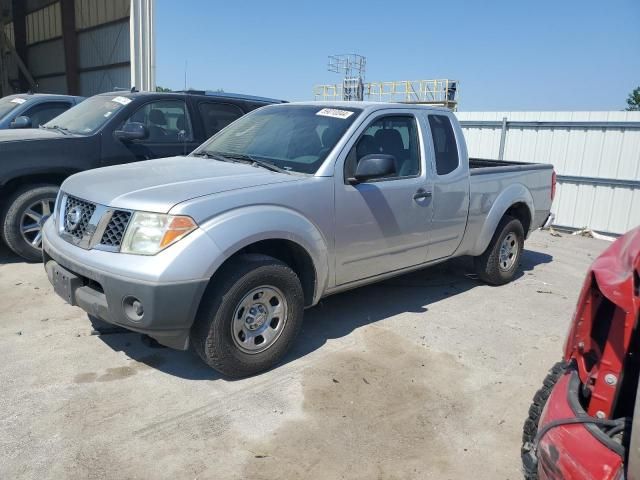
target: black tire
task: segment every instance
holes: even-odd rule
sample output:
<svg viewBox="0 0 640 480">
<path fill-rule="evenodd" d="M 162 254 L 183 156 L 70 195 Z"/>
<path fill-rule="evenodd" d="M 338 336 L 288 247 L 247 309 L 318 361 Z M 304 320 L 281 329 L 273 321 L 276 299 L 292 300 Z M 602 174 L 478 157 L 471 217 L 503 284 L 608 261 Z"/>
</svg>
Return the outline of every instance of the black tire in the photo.
<svg viewBox="0 0 640 480">
<path fill-rule="evenodd" d="M 524 228 L 519 220 L 506 214 L 499 223 L 492 239 L 487 248 L 483 254 L 474 258 L 475 268 L 480 279 L 487 283 L 495 285 L 502 285 L 510 282 L 513 278 L 518 267 L 520 258 L 524 247 Z M 517 253 L 512 265 L 507 270 L 500 267 L 500 251 L 502 243 L 509 234 L 515 234 L 517 245 Z"/>
<path fill-rule="evenodd" d="M 298 277 L 290 267 L 275 258 L 264 255 L 250 254 L 240 256 L 216 274 L 204 294 L 191 334 L 191 340 L 195 350 L 205 363 L 228 377 L 237 378 L 249 376 L 269 369 L 284 356 L 291 346 L 302 325 L 304 305 L 303 291 Z M 232 328 L 235 310 L 249 292 L 261 286 L 276 287 L 286 300 L 287 315 L 282 330 L 273 342 L 266 350 L 256 353 L 247 353 L 239 347 L 233 337 Z"/>
<path fill-rule="evenodd" d="M 21 223 L 24 215 L 28 208 L 36 203 L 46 201 L 54 204 L 59 188 L 55 185 L 41 184 L 25 186 L 14 193 L 9 199 L 7 203 L 7 208 L 3 216 L 2 223 L 2 233 L 6 244 L 16 254 L 29 261 L 42 261 L 41 244 L 36 246 L 25 239 L 21 231 Z M 27 235 L 35 241 L 37 232 L 31 232 Z M 33 218 L 34 224 L 39 222 Z M 41 228 L 44 221 L 40 225 Z"/>
<path fill-rule="evenodd" d="M 521 455 L 523 467 L 523 472 L 525 480 L 538 480 L 538 464 L 537 459 L 533 450 L 533 443 L 538 431 L 538 426 L 541 414 L 552 391 L 558 380 L 564 375 L 569 365 L 565 362 L 557 362 L 550 370 L 543 382 L 543 386 L 537 391 L 533 398 L 533 401 L 529 409 L 528 416 L 524 424 L 523 429 Z"/>
</svg>

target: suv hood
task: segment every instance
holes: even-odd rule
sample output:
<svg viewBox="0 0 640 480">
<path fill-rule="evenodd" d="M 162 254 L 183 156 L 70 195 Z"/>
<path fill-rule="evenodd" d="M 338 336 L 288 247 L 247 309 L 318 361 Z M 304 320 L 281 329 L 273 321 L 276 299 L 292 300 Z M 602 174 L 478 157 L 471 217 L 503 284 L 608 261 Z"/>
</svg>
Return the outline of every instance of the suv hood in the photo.
<svg viewBox="0 0 640 480">
<path fill-rule="evenodd" d="M 61 188 L 64 192 L 82 199 L 117 208 L 165 213 L 177 204 L 194 198 L 238 189 L 299 180 L 299 176 L 273 172 L 246 164 L 226 162 L 205 158 L 187 156 L 189 157 L 172 157 L 90 170 L 69 177 L 63 184 Z"/>
<path fill-rule="evenodd" d="M 45 140 L 67 138 L 74 138 L 76 135 L 65 135 L 53 129 L 35 128 L 27 128 L 25 129 L 14 129 L 0 130 L 0 142 L 22 141 L 41 140 Z"/>
</svg>

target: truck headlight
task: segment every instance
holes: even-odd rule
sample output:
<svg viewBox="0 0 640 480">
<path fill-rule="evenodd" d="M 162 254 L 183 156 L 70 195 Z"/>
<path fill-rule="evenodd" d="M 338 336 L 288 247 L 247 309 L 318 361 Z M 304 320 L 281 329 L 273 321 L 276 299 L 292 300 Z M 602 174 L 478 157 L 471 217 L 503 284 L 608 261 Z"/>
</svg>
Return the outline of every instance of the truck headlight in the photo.
<svg viewBox="0 0 640 480">
<path fill-rule="evenodd" d="M 126 253 L 144 255 L 154 255 L 184 237 L 197 228 L 197 226 L 193 219 L 187 216 L 181 216 L 144 212 L 135 212 L 127 228 L 120 251 Z"/>
</svg>

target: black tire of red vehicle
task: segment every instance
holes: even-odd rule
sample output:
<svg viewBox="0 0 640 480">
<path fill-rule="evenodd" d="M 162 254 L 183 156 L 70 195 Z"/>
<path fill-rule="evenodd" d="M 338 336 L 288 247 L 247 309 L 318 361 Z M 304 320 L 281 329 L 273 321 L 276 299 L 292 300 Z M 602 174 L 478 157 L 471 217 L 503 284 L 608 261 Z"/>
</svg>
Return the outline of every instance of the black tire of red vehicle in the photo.
<svg viewBox="0 0 640 480">
<path fill-rule="evenodd" d="M 217 272 L 206 290 L 191 332 L 191 341 L 195 350 L 205 363 L 230 378 L 240 378 L 256 374 L 272 367 L 286 354 L 299 332 L 302 325 L 304 305 L 303 291 L 298 276 L 288 265 L 270 256 L 255 254 L 246 254 L 234 259 Z M 286 319 L 281 331 L 270 346 L 266 350 L 256 353 L 247 353 L 240 348 L 232 337 L 232 328 L 235 312 L 248 293 L 265 286 L 274 288 L 282 295 L 286 308 Z"/>
<path fill-rule="evenodd" d="M 542 412 L 551 393 L 556 383 L 564 375 L 569 365 L 563 361 L 555 364 L 549 371 L 543 382 L 543 385 L 535 394 L 528 413 L 528 417 L 524 423 L 523 430 L 521 453 L 523 468 L 523 472 L 525 480 L 538 480 L 537 461 L 532 451 L 533 443 L 538 431 L 538 425 Z"/>
<path fill-rule="evenodd" d="M 50 212 L 52 213 L 52 206 L 55 201 L 59 187 L 55 185 L 47 184 L 41 184 L 26 186 L 16 191 L 9 199 L 7 203 L 7 207 L 2 218 L 2 235 L 7 246 L 15 253 L 25 259 L 33 262 L 42 261 L 42 253 L 40 245 L 37 247 L 28 242 L 22 234 L 21 229 L 23 218 L 28 209 L 33 206 L 45 202 L 49 205 Z M 40 232 L 43 225 L 43 221 L 40 225 Z M 34 219 L 34 224 L 38 222 Z"/>
<path fill-rule="evenodd" d="M 510 282 L 513 278 L 518 267 L 520 258 L 524 247 L 524 228 L 519 220 L 508 215 L 505 215 L 498 224 L 494 235 L 486 249 L 480 256 L 474 257 L 475 269 L 480 279 L 489 284 L 496 285 L 502 285 Z M 513 235 L 517 244 L 517 251 L 513 260 L 508 269 L 504 269 L 500 267 L 501 259 L 500 254 L 502 245 L 509 235 Z"/>
</svg>

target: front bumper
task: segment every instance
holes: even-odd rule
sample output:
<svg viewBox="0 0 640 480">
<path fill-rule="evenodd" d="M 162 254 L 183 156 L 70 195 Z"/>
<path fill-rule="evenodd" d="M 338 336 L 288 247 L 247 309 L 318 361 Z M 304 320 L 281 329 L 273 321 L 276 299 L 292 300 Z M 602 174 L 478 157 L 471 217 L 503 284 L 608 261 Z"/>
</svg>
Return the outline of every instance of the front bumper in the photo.
<svg viewBox="0 0 640 480">
<path fill-rule="evenodd" d="M 538 474 L 540 480 L 560 479 L 611 480 L 622 478 L 624 448 L 612 440 L 594 424 L 581 423 L 579 424 L 561 425 L 551 429 L 541 438 L 538 448 Z M 580 381 L 576 372 L 572 370 L 559 379 L 549 397 L 540 419 L 538 429 L 555 420 L 587 416 L 579 402 Z"/>
<path fill-rule="evenodd" d="M 89 314 L 109 323 L 151 336 L 161 344 L 177 349 L 188 349 L 189 333 L 209 278 L 166 282 L 153 281 L 133 278 L 121 274 L 90 267 L 74 258 L 72 254 L 74 250 L 80 248 L 69 244 L 58 244 L 64 240 L 54 237 L 50 225 L 50 229 L 45 228 L 43 242 L 43 259 L 49 280 L 60 295 L 60 276 L 64 276 L 66 292 L 62 296 L 69 303 L 80 307 Z M 139 302 L 142 312 L 131 308 L 134 300 Z M 100 254 L 114 255 L 121 258 L 124 254 L 100 252 Z M 83 256 L 88 253 L 82 250 Z"/>
</svg>

